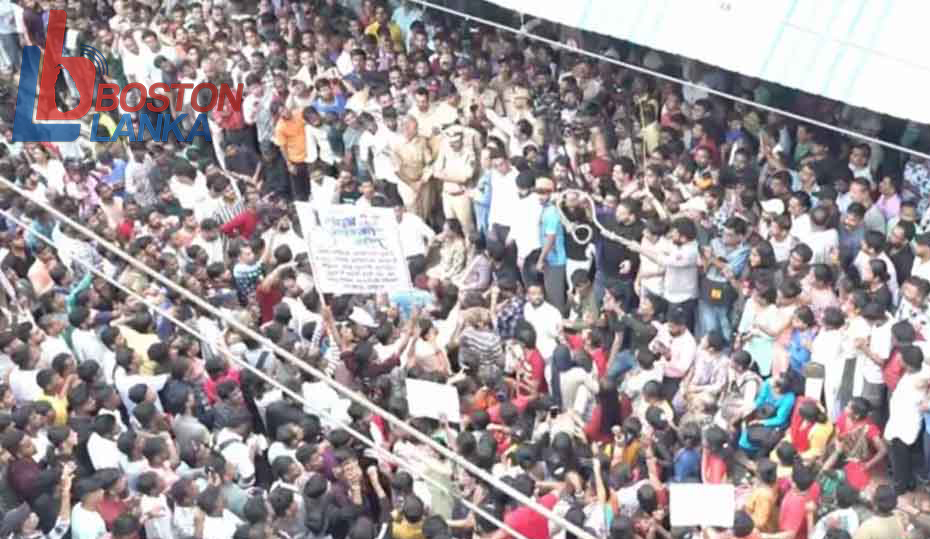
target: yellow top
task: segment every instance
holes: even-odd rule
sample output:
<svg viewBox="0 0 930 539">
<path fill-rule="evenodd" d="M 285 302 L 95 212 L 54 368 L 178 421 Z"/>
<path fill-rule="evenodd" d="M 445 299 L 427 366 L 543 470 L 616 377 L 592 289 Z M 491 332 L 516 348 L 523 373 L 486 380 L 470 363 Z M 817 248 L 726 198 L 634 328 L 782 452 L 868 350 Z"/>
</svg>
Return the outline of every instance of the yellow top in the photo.
<svg viewBox="0 0 930 539">
<path fill-rule="evenodd" d="M 68 402 L 66 398 L 62 396 L 52 396 L 44 394 L 36 400 L 48 402 L 52 408 L 55 414 L 54 426 L 66 426 L 68 421 Z"/>
</svg>

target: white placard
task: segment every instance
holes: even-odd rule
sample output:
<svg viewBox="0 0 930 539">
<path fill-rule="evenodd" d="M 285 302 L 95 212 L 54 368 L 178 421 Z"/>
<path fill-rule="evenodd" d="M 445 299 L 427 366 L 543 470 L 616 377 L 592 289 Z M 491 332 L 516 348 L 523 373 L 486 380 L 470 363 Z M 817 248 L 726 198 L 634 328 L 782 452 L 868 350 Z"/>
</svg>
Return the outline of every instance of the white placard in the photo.
<svg viewBox="0 0 930 539">
<path fill-rule="evenodd" d="M 730 484 L 674 483 L 669 485 L 670 493 L 670 522 L 673 527 L 705 526 L 732 528 L 736 509 L 735 502 L 735 486 Z"/>
<path fill-rule="evenodd" d="M 425 417 L 439 420 L 443 415 L 450 422 L 461 423 L 460 401 L 458 393 L 454 386 L 415 379 L 406 379 L 406 389 L 409 417 Z"/>
<path fill-rule="evenodd" d="M 364 207 L 348 205 L 315 206 L 309 203 L 297 202 L 296 207 L 302 231 L 310 252 L 310 260 L 316 285 L 321 292 L 339 294 L 376 294 L 410 289 L 412 287 L 407 262 L 402 252 L 398 225 L 392 209 Z"/>
</svg>

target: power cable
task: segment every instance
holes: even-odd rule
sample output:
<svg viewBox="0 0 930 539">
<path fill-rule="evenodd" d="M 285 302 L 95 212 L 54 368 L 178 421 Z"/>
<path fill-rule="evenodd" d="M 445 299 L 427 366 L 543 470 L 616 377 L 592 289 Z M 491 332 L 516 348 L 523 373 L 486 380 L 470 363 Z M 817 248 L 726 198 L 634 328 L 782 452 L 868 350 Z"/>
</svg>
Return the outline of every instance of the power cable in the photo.
<svg viewBox="0 0 930 539">
<path fill-rule="evenodd" d="M 554 48 L 586 56 L 660 79 L 691 87 L 707 93 L 765 111 L 774 113 L 850 137 L 869 142 L 910 155 L 930 159 L 930 155 L 867 135 L 785 110 L 763 104 L 732 94 L 711 88 L 683 79 L 576 47 L 518 29 L 430 2 L 425 0 L 410 0 L 410 1 L 435 10 L 460 17 L 468 21 L 474 21 L 527 38 L 544 43 Z"/>
</svg>

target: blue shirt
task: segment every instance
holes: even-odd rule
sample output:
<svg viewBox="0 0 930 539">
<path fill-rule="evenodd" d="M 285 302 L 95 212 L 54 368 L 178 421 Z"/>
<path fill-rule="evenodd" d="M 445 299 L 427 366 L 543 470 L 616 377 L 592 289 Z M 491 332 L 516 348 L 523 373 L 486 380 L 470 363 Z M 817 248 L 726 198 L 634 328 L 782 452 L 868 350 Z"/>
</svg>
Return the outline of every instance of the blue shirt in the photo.
<svg viewBox="0 0 930 539">
<path fill-rule="evenodd" d="M 427 308 L 433 304 L 433 296 L 429 292 L 414 288 L 409 290 L 393 292 L 389 294 L 389 301 L 396 306 L 400 314 L 402 320 L 408 320 L 411 316 L 414 308 Z"/>
<path fill-rule="evenodd" d="M 804 341 L 813 338 L 813 331 L 809 330 L 800 330 L 794 329 L 792 334 L 788 349 L 791 370 L 803 376 L 803 372 L 804 368 L 811 358 L 811 353 L 809 349 L 803 346 Z"/>
<path fill-rule="evenodd" d="M 794 393 L 784 393 L 780 397 L 776 397 L 772 389 L 772 381 L 768 380 L 763 385 L 760 392 L 755 401 L 754 409 L 758 409 L 764 405 L 771 405 L 775 407 L 775 414 L 767 419 L 761 420 L 761 426 L 780 428 L 788 424 L 793 408 L 795 397 Z"/>
<path fill-rule="evenodd" d="M 318 99 L 314 101 L 312 105 L 317 112 L 322 115 L 329 113 L 335 113 L 340 115 L 344 112 L 346 104 L 346 97 L 339 95 L 334 97 L 332 103 L 324 103 Z"/>
<path fill-rule="evenodd" d="M 102 178 L 103 182 L 109 185 L 120 182 L 124 179 L 125 171 L 128 163 L 121 159 L 114 159 L 113 162 L 110 173 Z"/>
<path fill-rule="evenodd" d="M 541 245 L 545 246 L 547 242 L 548 236 L 555 236 L 555 241 L 552 248 L 547 255 L 545 261 L 550 266 L 566 266 L 567 258 L 565 247 L 565 231 L 561 221 L 558 209 L 550 202 L 544 207 L 540 222 L 540 239 Z"/>
<path fill-rule="evenodd" d="M 674 459 L 674 474 L 671 482 L 701 482 L 701 468 L 700 470 L 701 455 L 700 450 L 696 448 L 685 448 L 678 451 Z"/>
</svg>

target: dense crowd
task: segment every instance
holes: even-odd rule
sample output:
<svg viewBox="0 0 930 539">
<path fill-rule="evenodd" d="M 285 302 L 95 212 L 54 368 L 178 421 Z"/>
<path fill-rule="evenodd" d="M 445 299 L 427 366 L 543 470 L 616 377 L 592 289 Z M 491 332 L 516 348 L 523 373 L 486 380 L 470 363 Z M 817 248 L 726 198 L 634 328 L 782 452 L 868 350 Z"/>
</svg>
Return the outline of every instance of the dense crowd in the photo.
<svg viewBox="0 0 930 539">
<path fill-rule="evenodd" d="M 0 0 L 0 68 L 2 72 L 0 229 L 0 539 L 511 539 L 498 518 L 526 539 L 572 539 L 577 536 L 466 469 L 466 460 L 598 539 L 896 539 L 930 536 L 930 211 L 930 130 L 677 57 L 530 19 L 522 29 L 595 51 L 601 59 L 573 54 L 410 2 L 314 0 L 208 1 Z M 11 131 L 22 46 L 43 46 L 50 9 L 68 10 L 65 56 L 91 44 L 107 58 L 97 82 L 244 84 L 243 107 L 223 106 L 209 113 L 210 141 L 92 142 L 89 114 L 75 143 L 14 143 Z M 293 202 L 392 209 L 414 287 L 367 295 L 334 295 L 315 288 L 311 256 Z M 672 527 L 670 493 L 676 483 L 733 484 L 737 495 L 732 527 Z M 452 385 L 460 397 L 461 421 L 411 416 L 405 392 L 408 378 Z M 900 153 L 716 97 L 712 88 L 873 136 L 893 137 L 919 154 Z M 451 460 L 301 367 L 337 379 L 459 457 Z M 167 286 L 69 223 L 79 223 L 174 283 Z M 614 58 L 683 79 L 681 86 L 619 67 Z M 56 86 L 61 108 L 74 104 L 73 82 L 63 77 Z M 98 133 L 113 133 L 123 108 L 100 116 Z M 169 111 L 189 128 L 196 115 L 183 100 Z M 487 13 L 510 25 L 519 19 L 489 7 Z M 184 298 L 182 288 L 209 302 L 210 310 Z M 120 107 L 140 103 L 131 91 Z"/>
</svg>

